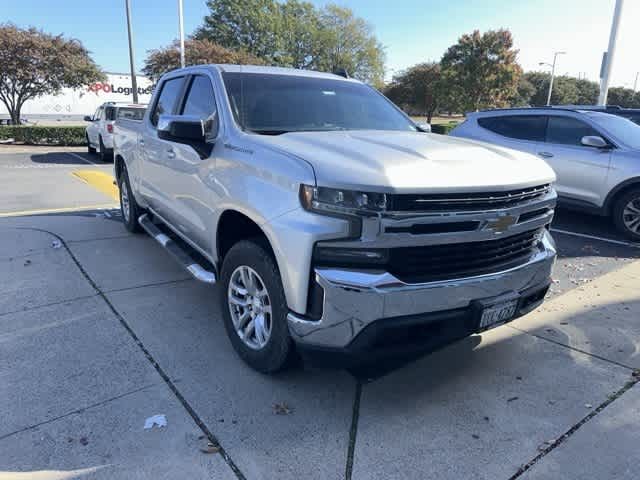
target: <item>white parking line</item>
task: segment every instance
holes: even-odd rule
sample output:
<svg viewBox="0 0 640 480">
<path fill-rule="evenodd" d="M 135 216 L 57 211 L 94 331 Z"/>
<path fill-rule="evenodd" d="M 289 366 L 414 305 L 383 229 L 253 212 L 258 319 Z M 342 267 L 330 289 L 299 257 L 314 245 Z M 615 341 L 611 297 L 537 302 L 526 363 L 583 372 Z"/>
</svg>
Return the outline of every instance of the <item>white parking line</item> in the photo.
<svg viewBox="0 0 640 480">
<path fill-rule="evenodd" d="M 584 238 L 620 245 L 626 246 L 634 248 L 640 248 L 640 244 L 635 244 L 635 243 L 617 240 L 585 234 L 552 228 L 551 227 L 551 232 Z"/>
<path fill-rule="evenodd" d="M 69 155 L 73 156 L 85 162 L 95 166 L 97 166 L 99 165 L 95 163 L 73 152 L 63 152 Z"/>
</svg>

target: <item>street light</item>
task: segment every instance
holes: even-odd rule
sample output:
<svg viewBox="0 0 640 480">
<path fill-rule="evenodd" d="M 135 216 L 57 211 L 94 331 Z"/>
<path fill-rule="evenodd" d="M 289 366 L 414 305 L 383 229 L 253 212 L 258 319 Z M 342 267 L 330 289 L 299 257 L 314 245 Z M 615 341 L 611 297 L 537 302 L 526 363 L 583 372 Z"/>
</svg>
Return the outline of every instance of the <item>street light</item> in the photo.
<svg viewBox="0 0 640 480">
<path fill-rule="evenodd" d="M 130 62 L 131 81 L 132 87 L 133 103 L 137 104 L 138 100 L 137 79 L 135 69 L 135 65 L 133 43 L 133 38 L 131 24 L 131 16 L 130 5 L 129 0 L 125 0 L 126 14 L 128 33 L 129 52 Z"/>
<path fill-rule="evenodd" d="M 557 58 L 558 55 L 567 54 L 563 51 L 559 51 L 554 53 L 553 63 L 551 64 L 544 62 L 540 62 L 539 65 L 543 65 L 550 66 L 551 68 L 550 82 L 549 87 L 548 96 L 546 104 L 548 106 L 550 105 L 553 85 Z"/>
<path fill-rule="evenodd" d="M 185 68 L 185 54 L 184 31 L 183 7 L 182 0 L 178 0 L 178 8 L 179 26 L 180 48 L 180 52 L 181 68 Z"/>
</svg>

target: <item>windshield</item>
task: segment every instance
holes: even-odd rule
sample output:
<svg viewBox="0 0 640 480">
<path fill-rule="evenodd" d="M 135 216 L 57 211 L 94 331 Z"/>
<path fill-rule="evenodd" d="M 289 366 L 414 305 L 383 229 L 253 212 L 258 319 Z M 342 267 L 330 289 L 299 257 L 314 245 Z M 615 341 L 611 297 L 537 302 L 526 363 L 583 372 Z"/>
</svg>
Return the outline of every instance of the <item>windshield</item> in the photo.
<svg viewBox="0 0 640 480">
<path fill-rule="evenodd" d="M 600 113 L 593 113 L 589 114 L 594 122 L 612 134 L 629 147 L 640 150 L 640 125 L 635 124 L 631 120 L 618 116 Z"/>
<path fill-rule="evenodd" d="M 226 72 L 222 75 L 236 121 L 243 129 L 257 133 L 274 135 L 288 132 L 305 131 L 362 130 L 389 130 L 416 131 L 415 126 L 384 97 L 368 86 L 358 83 L 331 79 L 286 75 Z"/>
</svg>

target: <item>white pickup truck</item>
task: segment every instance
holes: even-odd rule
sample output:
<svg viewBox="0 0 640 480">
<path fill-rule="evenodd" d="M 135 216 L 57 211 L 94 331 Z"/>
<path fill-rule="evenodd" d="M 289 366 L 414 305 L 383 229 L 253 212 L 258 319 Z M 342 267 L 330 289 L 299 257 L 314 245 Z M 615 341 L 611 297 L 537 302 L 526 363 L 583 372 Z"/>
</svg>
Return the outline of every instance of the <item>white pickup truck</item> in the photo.
<svg viewBox="0 0 640 480">
<path fill-rule="evenodd" d="M 254 369 L 272 373 L 284 367 L 294 351 L 329 354 L 346 360 L 378 358 L 388 353 L 431 348 L 503 324 L 534 309 L 544 300 L 557 251 L 548 230 L 556 202 L 554 172 L 535 156 L 481 143 L 426 133 L 376 90 L 355 80 L 331 74 L 267 67 L 208 65 L 172 71 L 161 78 L 143 121 L 118 120 L 114 148 L 116 178 L 119 186 L 124 223 L 130 231 L 146 230 L 199 280 L 217 284 L 228 337 L 238 353 Z"/>
</svg>

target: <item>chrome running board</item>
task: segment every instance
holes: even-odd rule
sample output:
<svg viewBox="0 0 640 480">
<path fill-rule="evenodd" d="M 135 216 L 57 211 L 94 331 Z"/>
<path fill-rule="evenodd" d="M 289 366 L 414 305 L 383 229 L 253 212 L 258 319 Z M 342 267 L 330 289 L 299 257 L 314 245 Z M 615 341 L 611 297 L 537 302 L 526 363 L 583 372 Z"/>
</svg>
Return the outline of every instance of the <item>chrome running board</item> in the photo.
<svg viewBox="0 0 640 480">
<path fill-rule="evenodd" d="M 147 214 L 144 214 L 139 217 L 138 221 L 141 227 L 164 248 L 197 280 L 209 284 L 216 284 L 216 274 L 206 269 L 194 260 L 180 245 L 165 234 L 154 224 Z"/>
</svg>

